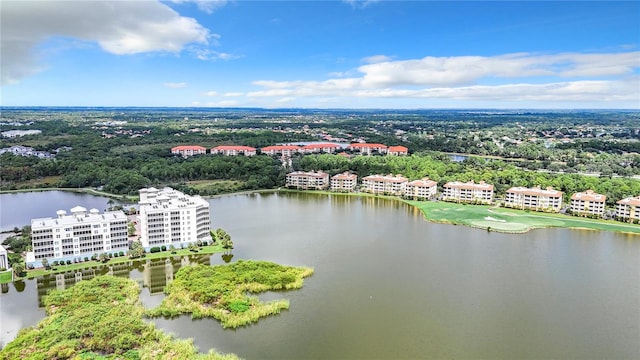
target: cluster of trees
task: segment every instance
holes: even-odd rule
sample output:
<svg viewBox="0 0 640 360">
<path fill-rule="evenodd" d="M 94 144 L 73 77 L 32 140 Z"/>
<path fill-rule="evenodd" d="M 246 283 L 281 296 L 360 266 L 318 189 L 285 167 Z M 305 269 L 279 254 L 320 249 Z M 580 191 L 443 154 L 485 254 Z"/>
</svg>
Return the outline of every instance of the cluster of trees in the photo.
<svg viewBox="0 0 640 360">
<path fill-rule="evenodd" d="M 231 239 L 231 236 L 224 230 L 220 228 L 219 228 L 214 231 L 215 230 L 210 230 L 210 234 L 213 242 L 219 244 L 225 249 L 233 249 L 233 243 Z"/>
</svg>

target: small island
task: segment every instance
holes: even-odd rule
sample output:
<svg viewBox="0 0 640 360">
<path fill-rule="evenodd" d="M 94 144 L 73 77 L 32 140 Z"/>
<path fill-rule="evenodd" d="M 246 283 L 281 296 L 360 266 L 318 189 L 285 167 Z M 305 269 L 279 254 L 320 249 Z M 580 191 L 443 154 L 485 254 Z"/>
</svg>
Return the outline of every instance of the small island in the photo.
<svg viewBox="0 0 640 360">
<path fill-rule="evenodd" d="M 235 328 L 253 323 L 266 316 L 280 313 L 281 310 L 289 308 L 289 301 L 284 299 L 263 303 L 257 297 L 248 295 L 273 290 L 283 290 L 298 289 L 302 287 L 303 279 L 313 274 L 313 269 L 305 267 L 290 267 L 263 261 L 248 261 L 240 260 L 229 265 L 207 266 L 199 264 L 180 269 L 176 274 L 174 281 L 167 285 L 165 291 L 167 295 L 159 306 L 144 313 L 150 317 L 174 317 L 184 314 L 190 313 L 193 318 L 211 317 L 219 320 L 224 328 Z"/>
</svg>

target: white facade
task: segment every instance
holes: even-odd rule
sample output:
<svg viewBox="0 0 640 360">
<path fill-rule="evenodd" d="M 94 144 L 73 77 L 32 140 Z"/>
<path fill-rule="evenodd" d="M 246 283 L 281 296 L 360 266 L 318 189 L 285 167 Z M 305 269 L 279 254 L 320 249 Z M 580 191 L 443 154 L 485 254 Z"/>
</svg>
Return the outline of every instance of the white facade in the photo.
<svg viewBox="0 0 640 360">
<path fill-rule="evenodd" d="M 408 179 L 401 175 L 371 175 L 363 178 L 362 186 L 364 191 L 375 194 L 398 195 L 404 195 L 406 186 Z"/>
<path fill-rule="evenodd" d="M 406 184 L 405 189 L 405 196 L 410 198 L 419 199 L 427 199 L 435 197 L 437 192 L 437 183 L 429 178 L 424 178 L 420 180 L 415 180 L 410 182 Z"/>
<path fill-rule="evenodd" d="M 591 190 L 587 190 L 586 192 L 579 192 L 572 195 L 570 205 L 570 209 L 572 214 L 579 215 L 585 215 L 589 214 L 596 215 L 600 216 L 604 214 L 605 208 L 606 196 L 596 193 Z"/>
<path fill-rule="evenodd" d="M 538 187 L 530 188 L 518 187 L 514 187 L 507 190 L 503 206 L 515 208 L 538 210 L 548 210 L 557 212 L 561 210 L 562 204 L 563 193 L 549 187 L 543 190 Z"/>
<path fill-rule="evenodd" d="M 140 228 L 140 239 L 144 248 L 166 245 L 180 245 L 184 243 L 191 243 L 201 240 L 210 240 L 210 223 L 209 202 L 199 196 L 189 196 L 168 187 L 161 190 L 153 188 L 145 188 L 140 190 L 139 213 L 138 217 Z"/>
<path fill-rule="evenodd" d="M 6 249 L 2 246 L 0 244 L 0 269 L 5 268 L 3 269 L 8 269 L 9 267 L 8 257 Z"/>
<path fill-rule="evenodd" d="M 357 175 L 347 172 L 339 174 L 335 175 L 331 178 L 331 190 L 341 192 L 351 192 L 356 190 L 357 186 Z"/>
<path fill-rule="evenodd" d="M 44 258 L 49 261 L 90 256 L 97 253 L 127 251 L 129 247 L 126 215 L 121 211 L 109 211 L 102 214 L 95 208 L 87 212 L 86 208 L 78 206 L 71 209 L 71 215 L 67 215 L 66 211 L 58 210 L 56 218 L 40 218 L 31 220 L 32 236 L 32 247 L 36 262 L 41 262 Z"/>
<path fill-rule="evenodd" d="M 480 183 L 474 183 L 473 181 L 465 183 L 455 181 L 446 183 L 443 187 L 443 200 L 450 201 L 490 204 L 493 200 L 494 190 L 494 186 L 481 181 Z"/>
<path fill-rule="evenodd" d="M 622 219 L 630 220 L 640 219 L 640 196 L 636 197 L 629 197 L 621 200 L 616 203 L 616 216 Z"/>
<path fill-rule="evenodd" d="M 318 189 L 318 190 L 327 188 L 329 185 L 329 175 L 326 173 L 320 171 L 316 172 L 293 172 L 286 175 L 286 187 L 293 187 L 297 189 Z"/>
</svg>

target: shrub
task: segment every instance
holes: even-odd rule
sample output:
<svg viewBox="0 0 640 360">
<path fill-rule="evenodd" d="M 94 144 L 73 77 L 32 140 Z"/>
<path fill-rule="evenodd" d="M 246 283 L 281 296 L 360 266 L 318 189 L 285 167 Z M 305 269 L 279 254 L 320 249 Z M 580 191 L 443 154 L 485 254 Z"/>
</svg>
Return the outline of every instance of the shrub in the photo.
<svg viewBox="0 0 640 360">
<path fill-rule="evenodd" d="M 162 244 L 161 249 L 163 252 L 167 250 L 167 248 L 164 244 L 163 246 Z"/>
<path fill-rule="evenodd" d="M 150 249 L 150 253 L 156 253 L 161 251 L 159 247 L 151 247 Z"/>
<path fill-rule="evenodd" d="M 89 260 L 89 258 L 85 256 L 84 259 L 85 262 L 88 262 Z"/>
<path fill-rule="evenodd" d="M 117 254 L 119 254 L 119 256 L 124 256 L 125 255 L 123 251 L 121 251 Z"/>
<path fill-rule="evenodd" d="M 67 260 L 66 263 L 67 265 L 71 265 L 72 264 L 71 260 Z"/>
</svg>

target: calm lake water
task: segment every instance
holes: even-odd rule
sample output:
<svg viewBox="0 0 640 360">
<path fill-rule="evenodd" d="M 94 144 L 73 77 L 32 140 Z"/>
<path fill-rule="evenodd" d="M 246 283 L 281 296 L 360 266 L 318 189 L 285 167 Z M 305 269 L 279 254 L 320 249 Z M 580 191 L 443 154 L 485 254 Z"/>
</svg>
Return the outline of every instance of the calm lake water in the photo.
<svg viewBox="0 0 640 360">
<path fill-rule="evenodd" d="M 616 233 L 558 229 L 536 230 L 526 234 L 508 235 L 457 226 L 427 223 L 418 211 L 402 203 L 383 199 L 282 193 L 272 194 L 237 195 L 211 199 L 212 227 L 226 229 L 234 240 L 233 259 L 260 259 L 288 265 L 314 267 L 315 271 L 300 290 L 264 294 L 263 299 L 284 297 L 290 299 L 290 309 L 277 316 L 264 319 L 254 325 L 235 330 L 223 330 L 216 320 L 192 320 L 187 315 L 174 320 L 154 319 L 159 327 L 181 338 L 191 338 L 202 351 L 213 348 L 249 359 L 323 359 L 346 358 L 374 359 L 437 358 L 489 358 L 493 359 L 550 358 L 640 358 L 640 237 Z M 5 286 L 0 297 L 0 339 L 3 345 L 13 339 L 17 328 L 34 324 L 45 315 L 38 300 L 48 289 L 72 285 L 78 275 L 70 274 L 65 277 L 34 280 Z M 188 262 L 223 264 L 221 254 L 208 257 L 194 257 L 183 261 L 144 263 L 109 270 L 118 276 L 129 276 L 145 286 L 140 296 L 147 307 L 158 304 L 162 298 L 161 289 L 175 271 Z M 41 193 L 42 199 L 25 205 L 34 209 L 47 200 L 47 193 Z M 91 277 L 100 270 L 88 270 L 82 276 Z M 0 204 L 4 207 L 4 195 L 0 195 Z"/>
</svg>

